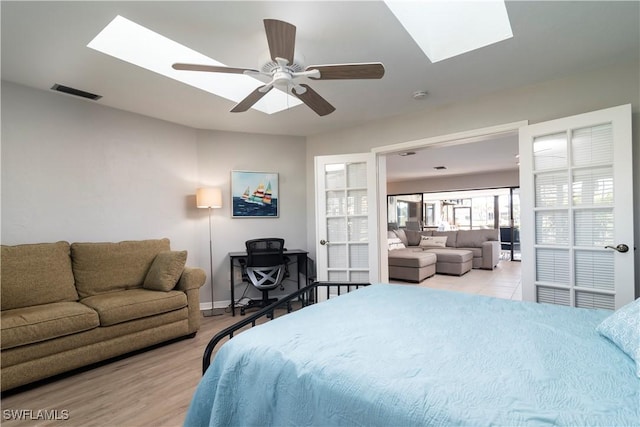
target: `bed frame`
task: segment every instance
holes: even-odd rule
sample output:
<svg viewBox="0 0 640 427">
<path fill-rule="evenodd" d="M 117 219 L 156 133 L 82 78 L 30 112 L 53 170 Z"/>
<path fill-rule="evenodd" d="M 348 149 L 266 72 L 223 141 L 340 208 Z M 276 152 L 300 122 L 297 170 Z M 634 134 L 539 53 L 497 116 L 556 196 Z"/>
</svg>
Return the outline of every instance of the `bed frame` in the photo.
<svg viewBox="0 0 640 427">
<path fill-rule="evenodd" d="M 339 296 L 343 293 L 347 293 L 365 286 L 369 286 L 371 283 L 353 283 L 331 282 L 315 282 L 290 294 L 280 299 L 276 302 L 260 310 L 216 334 L 209 342 L 204 351 L 203 360 L 202 371 L 204 375 L 210 365 L 214 350 L 218 343 L 225 338 L 233 338 L 235 333 L 243 329 L 247 326 L 255 327 L 259 319 L 264 319 L 270 320 L 275 319 L 276 309 L 284 307 L 287 309 L 282 315 L 295 311 L 293 302 L 297 302 L 300 309 L 318 302 L 322 301 Z"/>
</svg>

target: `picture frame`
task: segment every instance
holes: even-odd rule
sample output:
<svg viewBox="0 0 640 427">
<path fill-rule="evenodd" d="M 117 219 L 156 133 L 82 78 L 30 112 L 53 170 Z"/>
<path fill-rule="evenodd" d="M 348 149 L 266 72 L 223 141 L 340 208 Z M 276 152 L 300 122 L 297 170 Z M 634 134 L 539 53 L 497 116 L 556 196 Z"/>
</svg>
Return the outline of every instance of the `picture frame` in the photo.
<svg viewBox="0 0 640 427">
<path fill-rule="evenodd" d="M 235 170 L 231 172 L 231 194 L 232 218 L 279 218 L 279 174 L 274 172 L 241 171 Z"/>
</svg>

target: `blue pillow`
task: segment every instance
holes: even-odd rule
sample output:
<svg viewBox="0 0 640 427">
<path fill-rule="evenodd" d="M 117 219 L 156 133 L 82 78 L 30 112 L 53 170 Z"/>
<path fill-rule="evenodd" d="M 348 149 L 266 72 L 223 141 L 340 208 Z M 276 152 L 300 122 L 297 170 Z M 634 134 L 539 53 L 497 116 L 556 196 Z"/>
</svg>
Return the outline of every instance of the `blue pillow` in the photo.
<svg viewBox="0 0 640 427">
<path fill-rule="evenodd" d="M 634 360 L 636 364 L 636 374 L 640 379 L 640 298 L 617 310 L 598 325 L 596 329 L 599 333 L 610 340 Z"/>
</svg>

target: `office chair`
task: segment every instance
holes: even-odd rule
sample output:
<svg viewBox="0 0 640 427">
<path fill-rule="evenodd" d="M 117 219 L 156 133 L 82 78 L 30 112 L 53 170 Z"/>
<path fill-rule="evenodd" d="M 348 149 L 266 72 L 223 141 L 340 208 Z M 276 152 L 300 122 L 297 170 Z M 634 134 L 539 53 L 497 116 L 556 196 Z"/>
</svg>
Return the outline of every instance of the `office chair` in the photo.
<svg viewBox="0 0 640 427">
<path fill-rule="evenodd" d="M 501 251 L 508 252 L 509 258 L 511 260 L 512 250 L 516 252 L 520 251 L 520 247 L 519 228 L 504 227 L 500 227 L 500 233 Z M 507 258 L 505 255 L 505 259 Z"/>
<path fill-rule="evenodd" d="M 511 227 L 500 227 L 500 234 L 501 250 L 507 251 L 511 251 L 512 243 L 512 234 Z"/>
<path fill-rule="evenodd" d="M 284 239 L 278 238 L 263 238 L 249 240 L 245 242 L 247 253 L 247 259 L 243 266 L 243 273 L 252 285 L 262 292 L 262 300 L 250 300 L 249 303 L 241 308 L 241 315 L 245 315 L 245 310 L 251 308 L 263 308 L 277 301 L 277 298 L 268 298 L 268 292 L 280 286 L 287 270 L 287 263 L 284 254 Z"/>
</svg>

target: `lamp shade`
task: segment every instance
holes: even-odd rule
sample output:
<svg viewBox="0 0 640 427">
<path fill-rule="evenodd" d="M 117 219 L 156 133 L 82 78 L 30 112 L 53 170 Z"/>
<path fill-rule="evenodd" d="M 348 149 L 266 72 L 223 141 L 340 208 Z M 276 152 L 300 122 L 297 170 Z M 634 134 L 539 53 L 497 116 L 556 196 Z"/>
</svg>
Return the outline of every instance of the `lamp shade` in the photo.
<svg viewBox="0 0 640 427">
<path fill-rule="evenodd" d="M 216 187 L 207 187 L 205 188 L 198 188 L 196 194 L 196 203 L 198 208 L 222 208 L 222 192 L 220 188 Z"/>
</svg>

